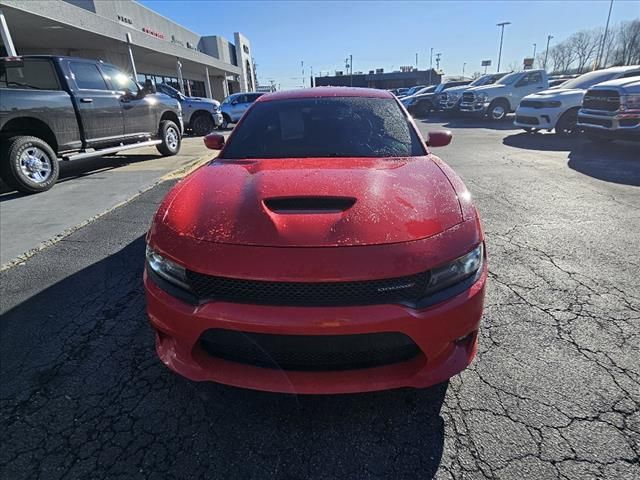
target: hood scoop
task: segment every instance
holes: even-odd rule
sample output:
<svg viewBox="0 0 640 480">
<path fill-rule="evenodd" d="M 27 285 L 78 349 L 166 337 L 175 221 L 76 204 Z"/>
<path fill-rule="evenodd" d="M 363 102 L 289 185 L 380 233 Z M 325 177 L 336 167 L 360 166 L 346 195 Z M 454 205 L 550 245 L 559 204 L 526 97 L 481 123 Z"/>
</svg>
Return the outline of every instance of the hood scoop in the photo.
<svg viewBox="0 0 640 480">
<path fill-rule="evenodd" d="M 351 197 L 317 196 L 305 196 L 301 197 L 282 197 L 265 199 L 263 202 L 266 208 L 272 212 L 278 214 L 311 214 L 338 213 L 346 211 L 355 204 L 356 199 Z"/>
</svg>

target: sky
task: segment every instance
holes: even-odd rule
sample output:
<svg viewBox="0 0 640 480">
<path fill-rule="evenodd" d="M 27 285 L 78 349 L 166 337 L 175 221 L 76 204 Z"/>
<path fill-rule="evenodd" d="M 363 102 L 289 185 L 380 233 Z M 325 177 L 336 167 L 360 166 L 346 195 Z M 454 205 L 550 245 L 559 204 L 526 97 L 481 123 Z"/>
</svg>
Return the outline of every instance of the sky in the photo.
<svg viewBox="0 0 640 480">
<path fill-rule="evenodd" d="M 240 31 L 250 40 L 259 83 L 267 85 L 272 81 L 282 89 L 302 87 L 302 63 L 307 87 L 311 68 L 315 75 L 344 70 L 345 58 L 353 54 L 353 72 L 382 68 L 386 71 L 398 70 L 403 65 L 415 65 L 417 52 L 419 69 L 429 68 L 430 48 L 441 55 L 440 67 L 446 75 L 461 75 L 464 62 L 466 75 L 484 69 L 479 65 L 483 59 L 492 59 L 492 66 L 488 71 L 496 71 L 501 30 L 495 23 L 508 21 L 512 24 L 505 27 L 501 71 L 515 62 L 521 66 L 523 58 L 532 56 L 535 42 L 538 53 L 546 47 L 547 35 L 553 35 L 551 42 L 560 41 L 578 30 L 605 27 L 610 0 L 505 1 L 283 1 L 138 0 L 144 5 L 201 35 L 221 35 L 233 42 L 233 32 Z M 640 0 L 614 0 L 610 25 L 640 17 Z"/>
</svg>

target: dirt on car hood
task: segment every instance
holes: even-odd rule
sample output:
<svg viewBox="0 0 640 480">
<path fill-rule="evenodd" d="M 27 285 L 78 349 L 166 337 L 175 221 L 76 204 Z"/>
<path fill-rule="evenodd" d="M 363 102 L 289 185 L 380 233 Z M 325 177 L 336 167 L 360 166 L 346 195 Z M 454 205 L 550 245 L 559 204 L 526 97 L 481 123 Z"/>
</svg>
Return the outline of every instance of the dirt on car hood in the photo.
<svg viewBox="0 0 640 480">
<path fill-rule="evenodd" d="M 435 235 L 462 221 L 461 207 L 454 189 L 446 176 L 429 156 L 406 158 L 348 158 L 271 159 L 263 160 L 217 160 L 195 172 L 172 191 L 159 210 L 156 218 L 178 234 L 204 241 L 258 246 L 334 246 L 383 244 L 417 240 Z"/>
</svg>

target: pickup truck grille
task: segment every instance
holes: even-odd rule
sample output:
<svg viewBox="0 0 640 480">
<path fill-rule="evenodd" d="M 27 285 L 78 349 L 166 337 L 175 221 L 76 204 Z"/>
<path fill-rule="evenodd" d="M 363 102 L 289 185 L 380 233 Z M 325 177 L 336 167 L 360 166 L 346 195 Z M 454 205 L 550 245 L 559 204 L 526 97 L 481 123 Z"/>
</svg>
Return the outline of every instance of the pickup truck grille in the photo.
<svg viewBox="0 0 640 480">
<path fill-rule="evenodd" d="M 475 99 L 475 97 L 473 93 L 469 92 L 470 93 L 463 93 L 462 100 L 462 102 L 467 103 L 473 103 Z"/>
<path fill-rule="evenodd" d="M 620 106 L 620 97 L 618 92 L 614 90 L 601 90 L 589 90 L 586 94 L 583 101 L 583 109 L 598 110 L 610 112 L 613 112 L 618 110 Z"/>
</svg>

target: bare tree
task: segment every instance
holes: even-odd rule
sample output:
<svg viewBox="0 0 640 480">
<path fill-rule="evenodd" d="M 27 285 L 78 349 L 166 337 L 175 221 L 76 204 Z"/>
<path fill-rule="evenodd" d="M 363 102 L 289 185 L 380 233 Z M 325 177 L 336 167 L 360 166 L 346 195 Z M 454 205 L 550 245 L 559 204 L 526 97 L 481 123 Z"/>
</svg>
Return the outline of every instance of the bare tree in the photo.
<svg viewBox="0 0 640 480">
<path fill-rule="evenodd" d="M 595 59 L 596 54 L 597 55 L 601 40 L 601 35 L 599 31 L 595 30 L 584 30 L 575 33 L 564 42 L 572 51 L 571 57 L 575 59 L 577 69 L 577 73 L 582 73 L 590 62 Z"/>
<path fill-rule="evenodd" d="M 474 71 L 471 77 L 474 80 L 482 76 L 482 72 L 476 71 L 475 73 Z"/>
<path fill-rule="evenodd" d="M 615 34 L 615 46 L 612 55 L 612 60 L 615 65 L 628 65 L 640 63 L 640 19 L 635 20 L 621 23 Z"/>
<path fill-rule="evenodd" d="M 516 61 L 512 61 L 509 65 L 508 64 L 507 71 L 511 71 L 511 72 L 515 71 L 519 71 L 523 69 L 523 65 Z"/>
</svg>

